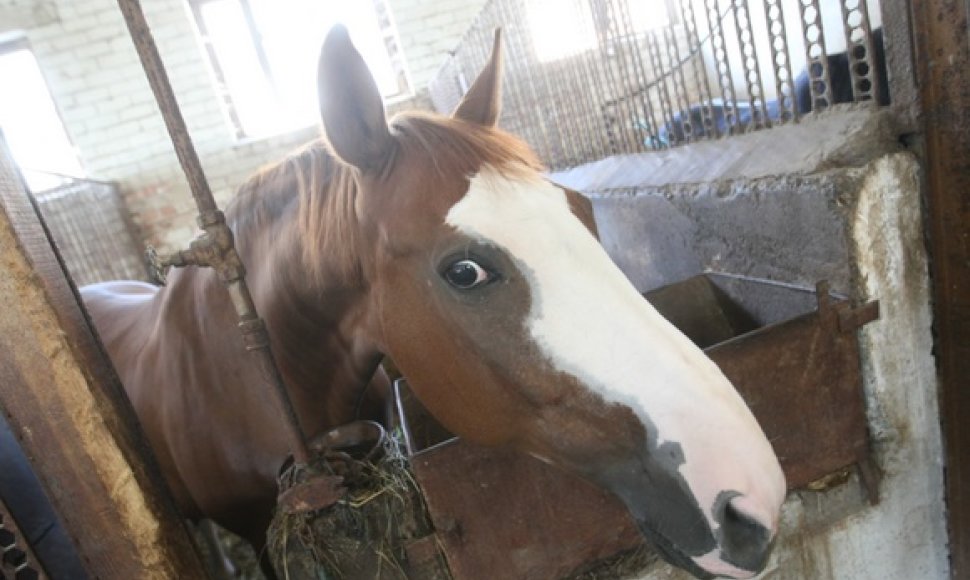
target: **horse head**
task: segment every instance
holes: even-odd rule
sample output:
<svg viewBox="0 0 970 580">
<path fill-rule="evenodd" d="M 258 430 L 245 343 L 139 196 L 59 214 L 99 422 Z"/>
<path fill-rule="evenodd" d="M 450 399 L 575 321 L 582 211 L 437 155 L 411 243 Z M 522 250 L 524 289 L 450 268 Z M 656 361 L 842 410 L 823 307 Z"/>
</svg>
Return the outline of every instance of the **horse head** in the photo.
<svg viewBox="0 0 970 580">
<path fill-rule="evenodd" d="M 701 576 L 750 577 L 763 568 L 774 539 L 786 485 L 780 466 L 765 435 L 732 385 L 708 358 L 643 299 L 598 244 L 590 203 L 582 196 L 548 181 L 524 143 L 495 128 L 500 108 L 501 51 L 498 33 L 491 58 L 451 117 L 411 114 L 387 120 L 378 89 L 344 28 L 337 27 L 328 35 L 321 55 L 318 80 L 324 129 L 333 152 L 351 169 L 356 191 L 348 211 L 360 224 L 353 240 L 355 265 L 367 294 L 366 339 L 397 363 L 421 401 L 443 425 L 467 440 L 490 445 L 507 445 L 578 474 L 615 494 L 625 503 L 639 527 L 669 561 Z"/>
</svg>

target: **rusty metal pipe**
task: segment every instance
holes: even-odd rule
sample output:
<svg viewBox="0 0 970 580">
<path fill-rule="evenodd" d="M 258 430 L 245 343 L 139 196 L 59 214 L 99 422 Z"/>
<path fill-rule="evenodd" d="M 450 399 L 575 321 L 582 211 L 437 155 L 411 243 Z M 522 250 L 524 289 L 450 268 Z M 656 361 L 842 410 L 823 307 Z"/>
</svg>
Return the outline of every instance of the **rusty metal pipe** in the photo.
<svg viewBox="0 0 970 580">
<path fill-rule="evenodd" d="M 286 427 L 290 450 L 297 464 L 307 464 L 309 457 L 306 441 L 270 347 L 265 325 L 259 317 L 245 281 L 245 269 L 235 248 L 233 235 L 215 201 L 204 174 L 140 4 L 139 0 L 117 0 L 170 136 L 177 156 L 184 172 L 199 211 L 198 222 L 205 233 L 191 243 L 190 248 L 160 259 L 156 266 L 185 266 L 190 265 L 214 268 L 228 291 L 239 320 L 239 324 L 247 349 L 257 356 L 265 378 L 275 398 L 281 420 Z"/>
</svg>

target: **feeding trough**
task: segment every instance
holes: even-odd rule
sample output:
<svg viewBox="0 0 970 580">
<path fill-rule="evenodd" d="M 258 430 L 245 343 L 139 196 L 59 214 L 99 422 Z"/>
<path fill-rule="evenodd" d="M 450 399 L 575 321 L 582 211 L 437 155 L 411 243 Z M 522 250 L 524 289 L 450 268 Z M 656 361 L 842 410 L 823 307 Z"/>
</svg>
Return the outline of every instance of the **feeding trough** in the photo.
<svg viewBox="0 0 970 580">
<path fill-rule="evenodd" d="M 778 454 L 791 489 L 804 487 L 850 467 L 859 465 L 872 502 L 876 500 L 876 485 L 867 461 L 869 446 L 856 329 L 879 316 L 877 302 L 854 308 L 845 299 L 831 296 L 825 283 L 814 290 L 730 276 L 703 275 L 647 293 L 648 299 L 717 363 L 749 404 Z M 641 536 L 620 501 L 581 479 L 532 458 L 514 452 L 478 446 L 450 437 L 428 416 L 401 380 L 396 388 L 402 428 L 411 456 L 411 467 L 423 494 L 435 532 L 411 550 L 431 553 L 440 548 L 454 578 L 464 580 L 492 578 L 562 578 L 584 573 L 594 578 L 596 565 L 619 566 L 618 559 L 631 554 L 641 566 L 648 561 Z"/>
</svg>

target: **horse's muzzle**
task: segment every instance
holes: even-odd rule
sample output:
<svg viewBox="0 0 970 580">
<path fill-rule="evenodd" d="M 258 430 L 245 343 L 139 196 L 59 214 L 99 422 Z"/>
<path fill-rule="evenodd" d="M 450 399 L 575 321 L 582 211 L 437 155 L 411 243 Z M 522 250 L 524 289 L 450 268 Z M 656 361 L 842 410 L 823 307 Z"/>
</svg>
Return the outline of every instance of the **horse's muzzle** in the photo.
<svg viewBox="0 0 970 580">
<path fill-rule="evenodd" d="M 753 577 L 765 568 L 773 546 L 774 532 L 755 518 L 744 512 L 743 497 L 733 493 L 724 497 L 715 510 L 715 518 L 719 525 L 714 532 L 716 547 L 706 554 L 695 556 L 687 553 L 669 538 L 658 532 L 644 520 L 637 521 L 640 531 L 654 546 L 664 560 L 704 580 L 719 577 L 740 579 Z"/>
<path fill-rule="evenodd" d="M 727 499 L 720 505 L 716 517 L 721 526 L 716 533 L 721 552 L 721 560 L 743 571 L 750 571 L 752 576 L 764 569 L 773 545 L 774 532 L 757 519 L 744 511 L 742 495 Z"/>
</svg>

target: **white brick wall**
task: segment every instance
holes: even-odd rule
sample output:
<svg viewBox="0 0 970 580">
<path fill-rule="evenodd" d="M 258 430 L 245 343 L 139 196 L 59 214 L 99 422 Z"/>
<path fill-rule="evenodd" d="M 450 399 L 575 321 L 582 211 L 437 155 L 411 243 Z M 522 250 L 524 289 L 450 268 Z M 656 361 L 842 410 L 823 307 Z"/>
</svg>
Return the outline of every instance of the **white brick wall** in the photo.
<svg viewBox="0 0 970 580">
<path fill-rule="evenodd" d="M 86 171 L 93 178 L 119 181 L 128 205 L 146 240 L 169 250 L 187 242 L 194 234 L 194 205 L 115 0 L 0 0 L 0 33 L 18 29 L 25 31 Z M 213 192 L 223 205 L 246 176 L 316 135 L 314 127 L 275 137 L 240 143 L 234 139 L 184 0 L 143 0 L 142 4 Z M 414 89 L 420 93 L 415 103 L 426 103 L 425 87 L 486 0 L 389 0 Z"/>
<path fill-rule="evenodd" d="M 462 35 L 468 28 L 486 3 L 484 0 L 388 0 L 393 13 L 410 72 L 413 86 L 421 89 L 425 89 L 449 53 L 455 49 Z"/>
</svg>

